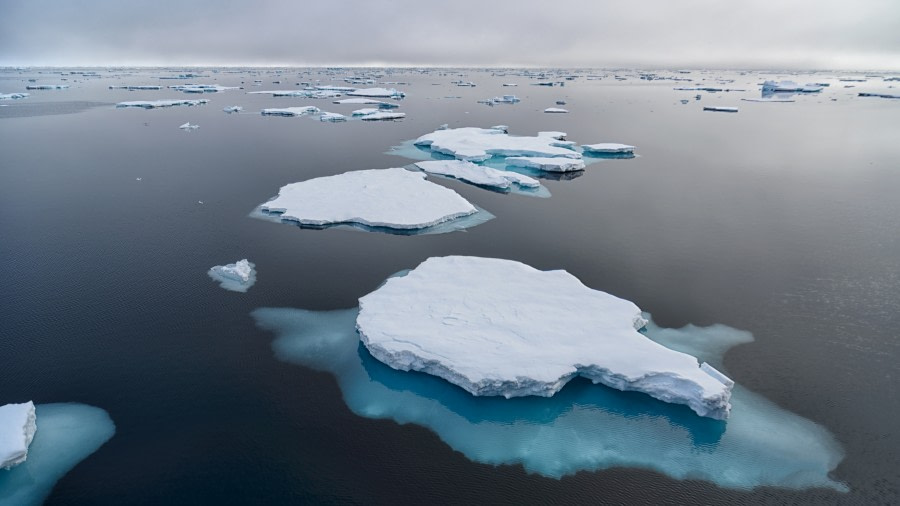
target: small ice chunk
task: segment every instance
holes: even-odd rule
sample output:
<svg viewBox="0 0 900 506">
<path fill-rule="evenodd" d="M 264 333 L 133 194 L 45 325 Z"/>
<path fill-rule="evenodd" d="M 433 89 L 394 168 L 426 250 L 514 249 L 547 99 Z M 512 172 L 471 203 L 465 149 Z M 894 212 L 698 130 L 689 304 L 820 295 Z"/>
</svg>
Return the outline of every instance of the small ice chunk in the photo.
<svg viewBox="0 0 900 506">
<path fill-rule="evenodd" d="M 320 114 L 320 109 L 314 106 L 297 106 L 299 107 L 277 108 L 269 108 L 261 110 L 261 115 L 279 116 L 292 117 L 313 114 Z"/>
<path fill-rule="evenodd" d="M 28 449 L 34 437 L 36 430 L 36 423 L 35 408 L 32 401 L 18 404 L 7 404 L 0 407 L 0 469 L 9 469 L 27 460 Z"/>
<path fill-rule="evenodd" d="M 569 172 L 582 170 L 586 167 L 583 159 L 574 159 L 558 157 L 508 157 L 504 160 L 508 166 L 530 168 L 550 172 Z"/>
<path fill-rule="evenodd" d="M 633 153 L 635 146 L 617 143 L 595 143 L 597 144 L 583 145 L 581 146 L 585 154 L 605 154 L 628 153 Z"/>
<path fill-rule="evenodd" d="M 229 90 L 238 89 L 238 87 L 227 87 L 214 84 L 186 84 L 184 85 L 178 85 L 170 86 L 168 88 L 187 93 L 215 93 Z"/>
<path fill-rule="evenodd" d="M 191 131 L 189 130 L 194 130 L 199 128 L 199 125 L 193 124 L 192 124 L 188 122 L 179 126 L 180 129 L 186 130 Z"/>
<path fill-rule="evenodd" d="M 568 113 L 569 111 L 565 109 L 552 107 L 550 108 L 546 108 L 543 113 Z"/>
<path fill-rule="evenodd" d="M 244 107 L 238 106 L 231 106 L 223 108 L 223 111 L 230 114 L 233 113 L 238 113 L 242 111 Z"/>
<path fill-rule="evenodd" d="M 525 188 L 538 188 L 541 184 L 536 180 L 524 175 L 513 172 L 500 170 L 475 164 L 471 162 L 460 160 L 433 160 L 414 163 L 417 167 L 426 172 L 455 178 L 472 184 L 504 190 L 509 189 L 513 183 Z"/>
<path fill-rule="evenodd" d="M 121 89 L 131 91 L 141 91 L 160 90 L 162 86 L 156 85 L 110 85 L 108 88 L 112 90 Z"/>
<path fill-rule="evenodd" d="M 379 108 L 363 108 L 356 110 L 352 111 L 352 116 L 363 116 L 373 114 L 379 112 Z"/>
<path fill-rule="evenodd" d="M 722 106 L 704 106 L 703 109 L 705 111 L 721 112 L 738 113 L 738 107 Z"/>
<path fill-rule="evenodd" d="M 557 102 L 556 100 L 556 105 L 566 105 L 567 102 L 564 100 L 558 100 Z"/>
<path fill-rule="evenodd" d="M 519 85 L 516 83 L 503 83 L 502 86 L 507 87 L 516 87 Z"/>
<path fill-rule="evenodd" d="M 0 93 L 0 100 L 10 100 L 27 98 L 27 97 L 31 95 L 27 93 L 14 93 L 4 94 Z"/>
<path fill-rule="evenodd" d="M 135 107 L 147 109 L 181 106 L 195 106 L 207 104 L 210 101 L 206 99 L 200 99 L 198 100 L 166 100 L 144 101 L 134 101 L 120 102 L 116 104 L 116 108 L 122 108 Z"/>
<path fill-rule="evenodd" d="M 352 171 L 332 176 L 321 177 L 287 185 L 281 188 L 277 197 L 261 205 L 260 209 L 265 212 L 279 214 L 282 219 L 297 222 L 302 225 L 320 227 L 336 224 L 357 224 L 367 227 L 379 227 L 401 230 L 412 230 L 421 229 L 476 213 L 477 209 L 454 191 L 426 180 L 426 174 L 399 168 Z"/>
<path fill-rule="evenodd" d="M 811 84 L 800 85 L 792 81 L 786 80 L 778 82 L 770 80 L 763 82 L 762 89 L 765 92 L 789 92 L 812 93 L 820 92 L 823 88 L 821 85 Z"/>
<path fill-rule="evenodd" d="M 320 121 L 333 122 L 342 122 L 347 120 L 346 116 L 338 113 L 328 112 L 324 112 L 319 116 Z"/>
<path fill-rule="evenodd" d="M 391 112 L 381 111 L 370 114 L 360 117 L 364 121 L 380 121 L 401 119 L 405 117 L 405 113 Z"/>
<path fill-rule="evenodd" d="M 873 97 L 893 99 L 900 99 L 900 94 L 873 93 L 867 92 L 861 92 L 857 95 L 860 97 Z"/>
<path fill-rule="evenodd" d="M 213 279 L 219 282 L 221 287 L 227 290 L 241 292 L 246 292 L 256 281 L 256 276 L 255 265 L 246 259 L 243 259 L 231 264 L 213 266 L 207 273 Z"/>
</svg>

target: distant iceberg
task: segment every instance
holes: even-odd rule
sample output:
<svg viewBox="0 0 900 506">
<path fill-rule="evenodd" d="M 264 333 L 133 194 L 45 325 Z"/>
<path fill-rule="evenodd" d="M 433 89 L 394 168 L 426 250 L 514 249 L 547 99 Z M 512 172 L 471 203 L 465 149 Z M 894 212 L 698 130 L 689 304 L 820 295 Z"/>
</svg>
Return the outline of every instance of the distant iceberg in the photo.
<svg viewBox="0 0 900 506">
<path fill-rule="evenodd" d="M 340 224 L 358 225 L 367 229 L 389 231 L 406 231 L 422 229 L 476 214 L 478 209 L 454 191 L 426 180 L 426 174 L 399 168 L 352 171 L 332 176 L 321 177 L 287 185 L 281 188 L 277 197 L 259 206 L 262 212 L 276 215 L 283 221 L 294 222 L 306 227 L 319 228 Z"/>
<path fill-rule="evenodd" d="M 36 429 L 34 404 L 29 401 L 21 404 L 7 404 L 0 407 L 0 469 L 9 469 L 27 460 L 28 449 L 34 437 Z"/>
<path fill-rule="evenodd" d="M 503 190 L 509 190 L 514 184 L 524 188 L 536 189 L 542 185 L 536 180 L 524 175 L 508 171 L 503 171 L 475 164 L 471 162 L 459 160 L 436 160 L 430 161 L 415 162 L 415 166 L 427 173 L 442 175 L 461 180 L 473 184 Z"/>
<path fill-rule="evenodd" d="M 195 106 L 207 104 L 210 101 L 206 99 L 200 99 L 198 100 L 166 100 L 144 101 L 136 101 L 120 102 L 116 104 L 116 108 L 122 108 L 135 107 L 147 109 L 181 106 Z"/>
<path fill-rule="evenodd" d="M 404 276 L 391 278 L 375 291 L 361 298 L 357 325 L 362 342 L 373 356 L 395 369 L 420 371 L 439 376 L 475 395 L 512 397 L 527 396 L 552 396 L 577 375 L 619 390 L 639 391 L 666 402 L 688 405 L 698 415 L 722 420 L 728 418 L 733 381 L 695 357 L 663 347 L 637 332 L 647 323 L 636 304 L 590 288 L 565 271 L 541 271 L 515 261 L 490 258 L 453 256 L 429 258 Z"/>
<path fill-rule="evenodd" d="M 211 278 L 219 282 L 221 287 L 227 290 L 239 292 L 245 292 L 256 283 L 256 274 L 255 265 L 246 259 L 243 259 L 231 264 L 221 265 L 215 266 L 209 269 L 208 274 Z"/>
</svg>

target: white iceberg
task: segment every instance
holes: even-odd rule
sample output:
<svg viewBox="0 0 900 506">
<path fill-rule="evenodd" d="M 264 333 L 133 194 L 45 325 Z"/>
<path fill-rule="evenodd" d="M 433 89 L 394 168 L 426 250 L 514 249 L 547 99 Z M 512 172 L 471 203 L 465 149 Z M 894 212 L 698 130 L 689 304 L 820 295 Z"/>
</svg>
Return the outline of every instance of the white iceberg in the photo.
<svg viewBox="0 0 900 506">
<path fill-rule="evenodd" d="M 36 429 L 36 423 L 35 408 L 33 402 L 29 401 L 21 404 L 7 404 L 0 407 L 0 469 L 9 469 L 27 460 L 28 449 L 34 437 Z"/>
<path fill-rule="evenodd" d="M 311 114 L 318 114 L 321 112 L 319 108 L 312 106 L 297 106 L 299 107 L 277 108 L 269 108 L 261 110 L 261 115 L 284 116 L 288 117 L 301 116 Z"/>
<path fill-rule="evenodd" d="M 416 370 L 438 376 L 478 396 L 552 396 L 577 375 L 619 390 L 640 391 L 665 402 L 685 404 L 699 415 L 721 420 L 728 417 L 733 382 L 710 366 L 700 364 L 695 357 L 659 345 L 637 331 L 647 323 L 634 303 L 587 287 L 565 270 L 541 271 L 516 261 L 474 257 L 451 256 L 429 258 L 404 276 L 388 279 L 380 288 L 361 298 L 357 326 L 361 341 L 375 358 L 397 370 Z"/>
<path fill-rule="evenodd" d="M 461 160 L 476 161 L 483 161 L 495 156 L 525 156 L 581 158 L 581 154 L 564 146 L 566 141 L 561 141 L 549 136 L 511 136 L 499 129 L 487 129 L 471 127 L 438 130 L 420 137 L 414 141 L 414 145 L 430 147 L 432 151 L 454 157 Z"/>
<path fill-rule="evenodd" d="M 540 183 L 536 180 L 527 176 L 513 172 L 499 170 L 489 167 L 477 165 L 471 162 L 460 160 L 435 160 L 429 161 L 416 162 L 415 166 L 428 173 L 446 176 L 461 180 L 472 184 L 504 190 L 510 189 L 513 184 L 526 188 L 540 188 Z"/>
<path fill-rule="evenodd" d="M 633 153 L 635 146 L 618 143 L 595 143 L 597 144 L 583 145 L 581 146 L 585 154 L 620 154 Z"/>
<path fill-rule="evenodd" d="M 239 106 L 230 106 L 224 108 L 223 111 L 230 114 L 233 113 L 238 113 L 242 111 L 243 111 L 243 107 Z"/>
<path fill-rule="evenodd" d="M 737 113 L 739 108 L 730 106 L 704 106 L 702 110 L 707 111 L 720 112 Z"/>
<path fill-rule="evenodd" d="M 549 108 L 545 108 L 544 113 L 568 113 L 569 111 L 565 109 L 561 108 L 558 108 L 553 107 Z"/>
<path fill-rule="evenodd" d="M 406 116 L 405 113 L 393 112 L 381 111 L 379 112 L 372 113 L 360 117 L 361 120 L 366 121 L 386 121 L 400 119 L 404 118 Z"/>
<path fill-rule="evenodd" d="M 375 105 L 382 109 L 389 108 L 398 108 L 399 104 L 388 102 L 367 98 L 346 98 L 348 99 L 337 100 L 332 103 L 337 104 L 367 105 Z"/>
<path fill-rule="evenodd" d="M 319 118 L 320 121 L 333 122 L 342 122 L 347 120 L 346 116 L 338 113 L 328 112 L 322 112 Z"/>
<path fill-rule="evenodd" d="M 425 180 L 426 174 L 399 168 L 352 171 L 332 176 L 321 177 L 287 185 L 281 188 L 277 197 L 259 207 L 263 212 L 277 213 L 281 219 L 293 221 L 305 226 L 322 227 L 337 224 L 356 224 L 364 226 L 403 230 L 421 229 L 477 213 L 477 209 L 454 191 Z"/>
<path fill-rule="evenodd" d="M 567 172 L 583 170 L 585 167 L 585 163 L 583 159 L 575 159 L 556 157 L 549 158 L 547 157 L 508 157 L 504 160 L 508 166 L 530 168 L 550 172 Z"/>
<path fill-rule="evenodd" d="M 199 128 L 199 125 L 193 124 L 192 124 L 188 122 L 179 126 L 179 129 L 190 131 L 191 130 L 195 130 Z"/>
<path fill-rule="evenodd" d="M 198 100 L 166 100 L 144 101 L 134 101 L 120 102 L 116 104 L 116 108 L 122 108 L 135 107 L 147 109 L 181 106 L 195 106 L 207 104 L 210 101 L 206 99 L 200 99 Z"/>
<path fill-rule="evenodd" d="M 349 96 L 362 97 L 387 98 L 393 98 L 397 99 L 405 97 L 405 93 L 392 88 L 389 89 L 385 88 L 365 88 L 363 89 L 358 89 L 351 91 L 349 91 L 345 94 Z"/>
<path fill-rule="evenodd" d="M 27 98 L 27 97 L 31 95 L 27 93 L 14 93 L 4 94 L 0 93 L 0 100 L 10 100 Z"/>
<path fill-rule="evenodd" d="M 786 80 L 778 82 L 772 80 L 768 80 L 763 83 L 762 88 L 763 92 L 789 92 L 814 93 L 822 91 L 823 86 L 815 84 L 810 84 L 800 85 L 792 81 Z"/>
<path fill-rule="evenodd" d="M 232 264 L 220 265 L 215 266 L 209 269 L 208 274 L 211 278 L 219 282 L 221 287 L 227 290 L 241 292 L 245 292 L 256 283 L 256 274 L 255 265 L 246 259 L 243 259 Z"/>
</svg>

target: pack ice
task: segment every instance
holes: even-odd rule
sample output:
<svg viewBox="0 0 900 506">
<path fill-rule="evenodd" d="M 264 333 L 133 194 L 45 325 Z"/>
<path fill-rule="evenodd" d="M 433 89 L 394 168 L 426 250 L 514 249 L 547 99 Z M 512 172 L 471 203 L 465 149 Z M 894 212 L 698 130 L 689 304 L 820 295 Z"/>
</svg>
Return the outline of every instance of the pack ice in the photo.
<svg viewBox="0 0 900 506">
<path fill-rule="evenodd" d="M 695 357 L 665 347 L 637 332 L 647 323 L 634 303 L 587 287 L 565 270 L 541 271 L 519 262 L 489 258 L 450 256 L 430 258 L 404 276 L 389 279 L 379 288 L 361 299 L 357 325 L 361 341 L 375 358 L 397 370 L 420 371 L 440 377 L 477 396 L 552 396 L 577 375 L 616 389 L 643 392 L 662 401 L 686 405 L 699 415 L 724 420 L 731 410 L 730 398 L 734 382 L 705 362 L 700 364 Z"/>
<path fill-rule="evenodd" d="M 34 403 L 29 402 L 18 404 L 7 404 L 0 407 L 0 469 L 9 469 L 25 461 L 27 457 L 28 449 L 36 432 L 36 420 Z"/>
<path fill-rule="evenodd" d="M 134 101 L 120 102 L 115 105 L 118 108 L 137 107 L 147 109 L 181 106 L 195 106 L 207 104 L 210 101 L 206 99 L 201 99 L 197 100 L 166 100 L 144 101 Z"/>
<path fill-rule="evenodd" d="M 426 174 L 399 168 L 352 171 L 332 176 L 316 178 L 287 185 L 281 188 L 277 197 L 259 207 L 262 211 L 279 214 L 281 219 L 293 221 L 305 226 L 322 227 L 335 224 L 356 224 L 368 227 L 379 227 L 401 230 L 421 229 L 477 213 L 477 209 L 454 191 L 425 180 Z"/>
</svg>

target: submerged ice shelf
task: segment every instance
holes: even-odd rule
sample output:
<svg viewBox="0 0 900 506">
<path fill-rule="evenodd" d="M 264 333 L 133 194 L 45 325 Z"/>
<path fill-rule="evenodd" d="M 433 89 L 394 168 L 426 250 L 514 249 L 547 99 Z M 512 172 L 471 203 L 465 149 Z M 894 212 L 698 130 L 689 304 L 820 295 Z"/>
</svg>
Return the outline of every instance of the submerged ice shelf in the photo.
<svg viewBox="0 0 900 506">
<path fill-rule="evenodd" d="M 452 190 L 427 181 L 424 173 L 411 171 L 401 168 L 352 171 L 332 176 L 322 177 L 287 185 L 281 188 L 277 197 L 259 206 L 262 212 L 277 215 L 279 219 L 298 223 L 303 226 L 319 228 L 337 224 L 354 224 L 376 230 L 420 230 L 480 213 L 478 209 Z"/>
<path fill-rule="evenodd" d="M 62 404 L 40 404 L 35 407 L 36 432 L 29 448 L 27 460 L 9 470 L 0 469 L 0 504 L 22 506 L 39 506 L 49 494 L 57 481 L 79 463 L 97 450 L 115 434 L 115 426 L 105 410 L 81 404 L 66 403 Z"/>
<path fill-rule="evenodd" d="M 647 323 L 634 303 L 585 286 L 567 271 L 540 271 L 519 262 L 490 258 L 454 256 L 430 258 L 402 277 L 389 278 L 379 289 L 361 298 L 357 325 L 361 340 L 373 356 L 395 369 L 420 371 L 439 376 L 475 395 L 503 396 L 507 398 L 532 395 L 552 396 L 577 375 L 620 390 L 639 391 L 666 402 L 686 404 L 699 415 L 723 420 L 729 415 L 732 381 L 705 363 L 700 364 L 695 357 L 674 351 L 649 340 L 637 331 Z"/>
<path fill-rule="evenodd" d="M 733 412 L 727 422 L 697 416 L 684 406 L 659 402 L 643 394 L 598 387 L 577 378 L 553 397 L 523 397 L 511 399 L 473 396 L 442 379 L 430 375 L 397 371 L 374 359 L 361 344 L 355 326 L 358 309 L 321 312 L 283 308 L 262 308 L 252 312 L 258 326 L 275 334 L 274 355 L 283 361 L 334 374 L 348 407 L 359 416 L 420 425 L 434 431 L 443 442 L 473 461 L 496 465 L 522 465 L 526 471 L 554 478 L 589 471 L 618 467 L 636 467 L 654 470 L 675 479 L 705 480 L 722 487 L 741 489 L 770 486 L 798 489 L 822 487 L 845 491 L 847 486 L 828 477 L 844 457 L 842 450 L 831 434 L 814 423 L 785 410 L 738 385 L 732 395 Z M 693 355 L 721 369 L 722 356 L 730 347 L 752 341 L 751 334 L 720 325 L 702 328 L 662 329 L 649 322 L 644 335 L 667 347 Z"/>
</svg>

